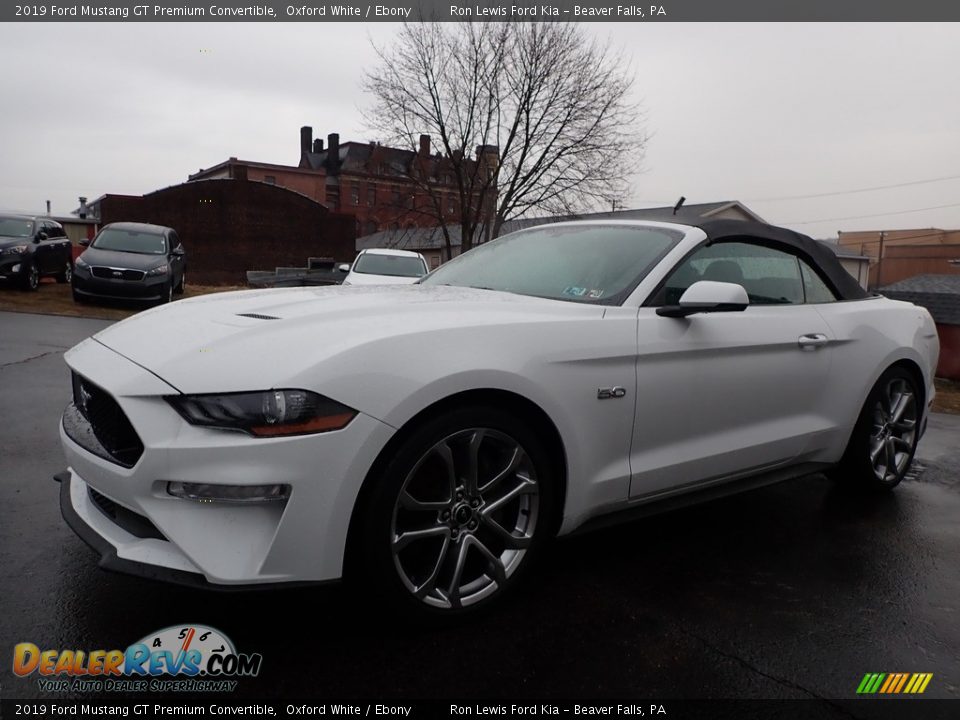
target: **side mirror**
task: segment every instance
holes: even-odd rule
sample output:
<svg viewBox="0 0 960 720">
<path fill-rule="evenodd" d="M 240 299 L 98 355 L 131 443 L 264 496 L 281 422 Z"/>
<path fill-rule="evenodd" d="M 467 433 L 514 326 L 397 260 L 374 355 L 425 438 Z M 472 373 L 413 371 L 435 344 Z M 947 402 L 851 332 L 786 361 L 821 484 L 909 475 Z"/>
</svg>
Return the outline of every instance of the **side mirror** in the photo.
<svg viewBox="0 0 960 720">
<path fill-rule="evenodd" d="M 341 272 L 349 272 L 350 270 L 350 264 L 342 263 L 337 266 L 337 269 Z"/>
<path fill-rule="evenodd" d="M 713 281 L 699 281 L 692 284 L 682 295 L 678 305 L 658 307 L 656 313 L 661 316 L 679 318 L 698 313 L 711 312 L 736 312 L 745 310 L 749 303 L 749 299 L 745 288 L 739 284 Z"/>
<path fill-rule="evenodd" d="M 173 249 L 172 254 L 172 255 L 177 256 L 183 256 L 185 255 L 185 251 L 182 245 L 178 245 Z"/>
<path fill-rule="evenodd" d="M 34 241 L 39 242 L 48 239 L 48 235 L 46 231 L 41 230 L 36 233 Z"/>
<path fill-rule="evenodd" d="M 85 247 L 89 246 L 91 242 L 90 239 L 84 238 L 79 241 L 79 245 Z"/>
</svg>

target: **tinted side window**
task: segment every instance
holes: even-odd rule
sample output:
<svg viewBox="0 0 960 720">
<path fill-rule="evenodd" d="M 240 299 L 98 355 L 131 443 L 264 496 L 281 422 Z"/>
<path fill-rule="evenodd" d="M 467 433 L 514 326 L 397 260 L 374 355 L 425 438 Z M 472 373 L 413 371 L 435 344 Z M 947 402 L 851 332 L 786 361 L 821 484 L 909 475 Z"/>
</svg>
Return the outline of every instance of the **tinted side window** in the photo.
<svg viewBox="0 0 960 720">
<path fill-rule="evenodd" d="M 802 304 L 805 299 L 798 258 L 788 253 L 744 242 L 719 243 L 701 248 L 683 262 L 666 281 L 663 294 L 663 302 L 668 305 L 677 304 L 684 291 L 692 284 L 700 280 L 708 280 L 740 284 L 746 289 L 751 304 Z"/>
<path fill-rule="evenodd" d="M 181 242 L 176 232 L 171 230 L 168 237 L 169 246 L 169 250 L 172 250 L 179 246 Z"/>
<path fill-rule="evenodd" d="M 802 260 L 800 260 L 801 271 L 805 293 L 806 303 L 824 303 L 835 302 L 837 298 L 834 292 L 808 264 Z"/>
</svg>

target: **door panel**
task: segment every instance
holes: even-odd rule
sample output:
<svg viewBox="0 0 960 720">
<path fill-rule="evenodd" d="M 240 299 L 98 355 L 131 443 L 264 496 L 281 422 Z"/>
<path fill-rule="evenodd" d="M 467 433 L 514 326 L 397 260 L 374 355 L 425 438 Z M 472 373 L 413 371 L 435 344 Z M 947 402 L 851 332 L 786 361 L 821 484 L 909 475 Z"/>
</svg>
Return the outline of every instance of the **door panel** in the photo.
<svg viewBox="0 0 960 720">
<path fill-rule="evenodd" d="M 752 305 L 742 312 L 704 313 L 681 319 L 658 317 L 654 308 L 640 308 L 638 319 L 637 403 L 631 460 L 631 497 L 635 498 L 788 463 L 802 454 L 809 441 L 831 424 L 821 413 L 832 351 L 833 332 L 812 305 Z M 800 338 L 809 335 L 824 335 L 828 342 L 801 346 Z"/>
</svg>

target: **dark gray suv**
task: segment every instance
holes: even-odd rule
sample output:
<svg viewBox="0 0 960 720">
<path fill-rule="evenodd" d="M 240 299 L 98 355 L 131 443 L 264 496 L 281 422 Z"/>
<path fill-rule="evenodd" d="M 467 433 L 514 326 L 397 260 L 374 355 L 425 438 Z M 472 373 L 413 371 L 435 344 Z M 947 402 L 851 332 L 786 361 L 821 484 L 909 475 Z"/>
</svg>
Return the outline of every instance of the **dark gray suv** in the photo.
<svg viewBox="0 0 960 720">
<path fill-rule="evenodd" d="M 70 282 L 73 269 L 71 243 L 61 225 L 52 219 L 40 216 L 18 215 L 5 215 L 0 215 L 0 282 L 14 283 L 27 290 L 37 290 L 41 277 L 52 276 L 62 283 Z"/>
</svg>

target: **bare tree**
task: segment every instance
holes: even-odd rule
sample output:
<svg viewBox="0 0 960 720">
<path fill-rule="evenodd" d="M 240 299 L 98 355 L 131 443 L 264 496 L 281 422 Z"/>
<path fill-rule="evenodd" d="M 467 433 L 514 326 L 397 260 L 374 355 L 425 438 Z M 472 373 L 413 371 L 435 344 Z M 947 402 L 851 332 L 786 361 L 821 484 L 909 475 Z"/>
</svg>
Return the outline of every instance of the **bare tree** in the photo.
<svg viewBox="0 0 960 720">
<path fill-rule="evenodd" d="M 408 174 L 430 200 L 430 215 L 443 230 L 448 256 L 450 252 L 449 213 L 444 214 L 445 177 L 454 182 L 462 250 L 499 234 L 504 221 L 530 214 L 571 214 L 610 205 L 623 197 L 628 176 L 639 168 L 646 142 L 638 107 L 628 98 L 633 81 L 623 57 L 589 36 L 580 25 L 553 23 L 406 23 L 391 45 L 377 48 L 379 65 L 365 76 L 364 88 L 373 98 L 365 114 L 367 124 L 385 139 L 415 149 L 422 132 L 438 139 L 441 156 L 413 162 Z"/>
</svg>

